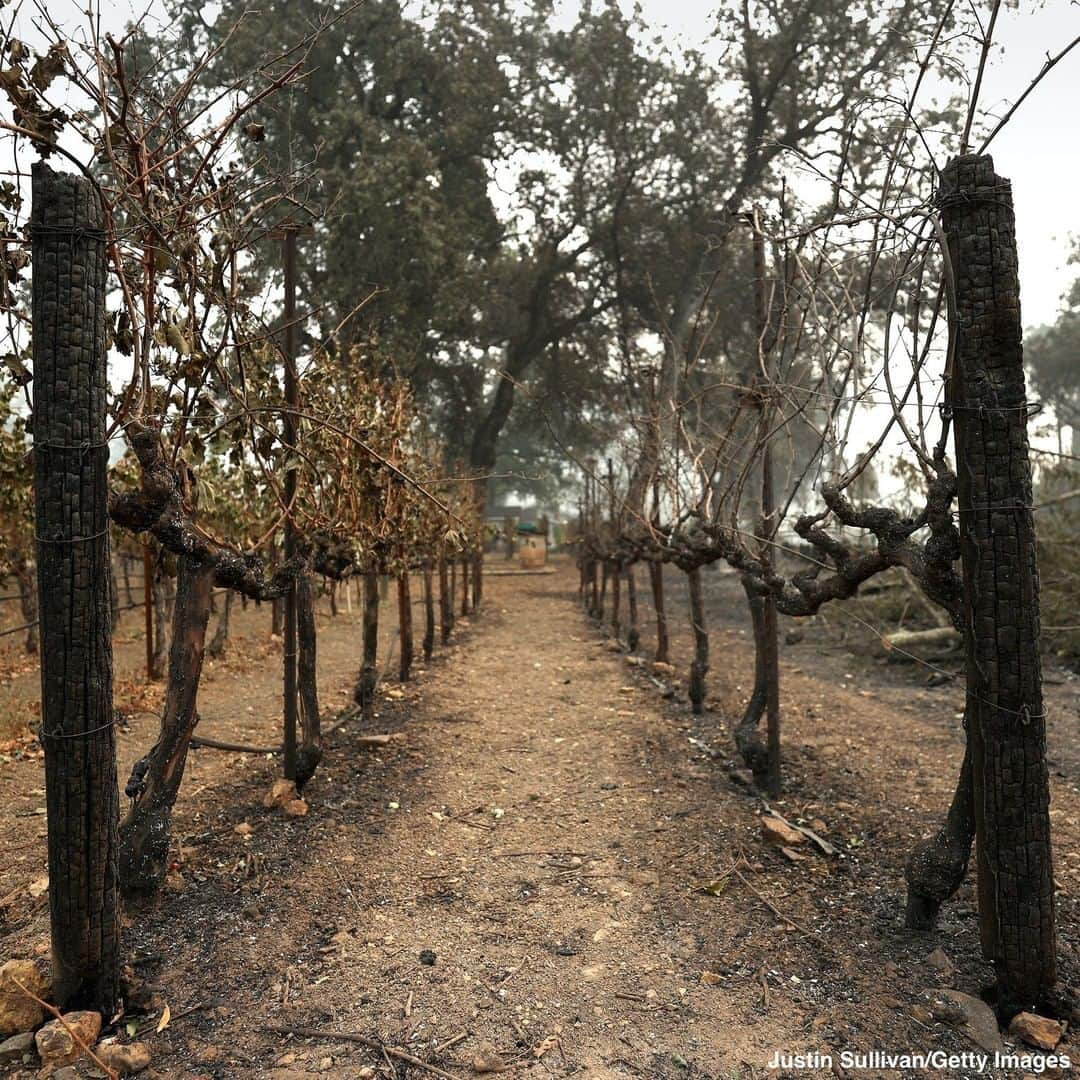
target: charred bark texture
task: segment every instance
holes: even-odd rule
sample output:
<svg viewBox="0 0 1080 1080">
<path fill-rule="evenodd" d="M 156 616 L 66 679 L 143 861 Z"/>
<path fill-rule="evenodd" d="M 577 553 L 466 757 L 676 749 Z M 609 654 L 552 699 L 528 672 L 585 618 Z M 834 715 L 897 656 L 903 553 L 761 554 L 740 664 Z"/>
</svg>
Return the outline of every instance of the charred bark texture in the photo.
<svg viewBox="0 0 1080 1080">
<path fill-rule="evenodd" d="M 120 874 L 124 890 L 139 891 L 156 889 L 166 876 L 171 842 L 171 815 L 180 787 L 192 734 L 198 721 L 197 693 L 202 671 L 212 589 L 213 571 L 194 560 L 182 557 L 178 570 L 178 585 L 174 611 L 167 686 L 159 736 L 152 750 L 134 766 L 125 791 L 133 802 L 120 828 Z"/>
<path fill-rule="evenodd" d="M 378 682 L 378 632 L 380 596 L 378 574 L 374 571 L 369 571 L 364 574 L 364 607 L 362 621 L 362 664 L 354 692 L 354 699 L 363 711 L 365 720 L 370 720 L 374 705 L 374 697 Z"/>
<path fill-rule="evenodd" d="M 954 417 L 967 662 L 967 713 L 971 743 L 982 946 L 998 975 L 998 1010 L 1005 1014 L 1034 1006 L 1055 980 L 1055 921 L 1039 627 L 1039 587 L 1032 499 L 1014 217 L 1010 182 L 995 174 L 991 157 L 974 155 L 955 158 L 943 171 L 939 199 L 954 273 L 957 334 L 948 398 Z"/>
<path fill-rule="evenodd" d="M 695 567 L 687 572 L 691 617 L 694 640 L 694 657 L 691 664 L 689 687 L 689 697 L 695 714 L 703 714 L 706 691 L 706 678 L 709 668 L 709 645 L 700 568 Z"/>
<path fill-rule="evenodd" d="M 118 1001 L 120 924 L 118 896 L 118 805 L 113 704 L 107 480 L 106 408 L 108 391 L 105 340 L 106 263 L 101 210 L 91 184 L 82 178 L 55 173 L 41 163 L 33 165 L 32 248 L 33 418 L 38 587 L 41 611 L 41 735 L 45 756 L 53 1000 L 62 1007 L 91 1007 L 110 1017 Z"/>
<path fill-rule="evenodd" d="M 460 560 L 461 570 L 461 604 L 460 613 L 462 617 L 467 617 L 469 613 L 470 588 L 469 583 L 469 558 L 466 556 Z"/>
<path fill-rule="evenodd" d="M 397 585 L 400 651 L 399 679 L 403 682 L 409 681 L 413 660 L 414 648 L 411 585 L 409 572 L 406 570 L 398 574 Z"/>
<path fill-rule="evenodd" d="M 323 755 L 323 745 L 317 683 L 317 630 L 315 616 L 315 590 L 311 574 L 302 574 L 296 579 L 296 598 L 298 662 L 297 666 L 299 710 L 302 732 L 302 741 L 297 753 L 296 772 L 295 778 L 297 790 L 301 791 L 314 775 Z"/>
<path fill-rule="evenodd" d="M 934 928 L 942 904 L 954 895 L 961 885 L 966 875 L 975 833 L 972 781 L 972 758 L 971 743 L 968 739 L 956 789 L 943 826 L 936 834 L 917 845 L 906 863 L 905 876 L 908 887 L 905 923 L 909 929 L 930 930 Z"/>
<path fill-rule="evenodd" d="M 769 752 L 760 727 L 767 706 L 766 653 L 766 635 L 765 602 L 763 597 L 755 591 L 750 582 L 744 578 L 743 584 L 752 621 L 755 661 L 755 673 L 753 691 L 735 732 L 736 747 L 746 766 L 753 771 L 756 784 L 762 788 L 767 784 L 769 775 Z"/>
</svg>

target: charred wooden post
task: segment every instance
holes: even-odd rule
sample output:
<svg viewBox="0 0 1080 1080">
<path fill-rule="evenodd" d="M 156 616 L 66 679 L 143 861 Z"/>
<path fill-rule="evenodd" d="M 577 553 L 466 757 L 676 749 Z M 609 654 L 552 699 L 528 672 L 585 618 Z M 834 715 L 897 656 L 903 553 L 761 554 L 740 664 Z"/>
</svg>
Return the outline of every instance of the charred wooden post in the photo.
<svg viewBox="0 0 1080 1080">
<path fill-rule="evenodd" d="M 431 660 L 434 649 L 436 633 L 436 623 L 433 578 L 433 569 L 430 561 L 425 561 L 422 572 L 424 608 L 425 614 L 425 629 L 422 644 L 424 659 L 426 663 Z"/>
<path fill-rule="evenodd" d="M 303 573 L 298 576 L 296 583 L 298 660 L 297 666 L 298 688 L 302 741 L 298 750 L 295 780 L 298 792 L 302 790 L 314 775 L 323 755 L 323 745 L 317 683 L 317 629 L 315 617 L 315 589 L 311 574 Z"/>
<path fill-rule="evenodd" d="M 460 581 L 461 589 L 461 604 L 460 613 L 462 617 L 468 617 L 470 610 L 469 604 L 470 598 L 469 573 L 470 556 L 467 554 L 460 559 L 461 571 L 461 577 Z"/>
<path fill-rule="evenodd" d="M 148 754 L 135 765 L 124 791 L 133 802 L 120 827 L 120 877 L 126 891 L 154 890 L 166 878 L 171 844 L 171 816 L 182 779 L 191 738 L 198 720 L 197 693 L 203 664 L 214 569 L 193 558 L 179 558 L 177 595 L 174 607 L 167 687 L 158 739 Z"/>
<path fill-rule="evenodd" d="M 939 197 L 954 282 L 957 331 L 947 401 L 954 421 L 960 540 L 966 612 L 967 714 L 971 743 L 981 937 L 984 954 L 996 967 L 999 1013 L 1006 1015 L 1035 1006 L 1056 980 L 1054 899 L 1039 625 L 1039 587 L 1028 437 L 1014 215 L 1010 182 L 996 174 L 989 155 L 966 155 L 953 159 L 942 173 Z"/>
<path fill-rule="evenodd" d="M 483 546 L 482 541 L 474 557 L 472 577 L 472 610 L 474 614 L 479 613 L 482 604 L 483 594 Z"/>
<path fill-rule="evenodd" d="M 407 569 L 400 572 L 397 577 L 398 616 L 400 649 L 399 679 L 405 683 L 410 677 L 414 651 L 412 605 L 410 574 Z"/>
<path fill-rule="evenodd" d="M 32 309 L 34 477 L 38 591 L 41 611 L 41 736 L 45 760 L 53 998 L 60 1007 L 90 1007 L 112 1016 L 119 997 L 118 802 L 114 728 L 108 519 L 106 414 L 108 391 L 105 339 L 106 263 L 101 209 L 92 185 L 84 178 L 55 173 L 43 163 L 34 164 L 32 182 Z"/>
<path fill-rule="evenodd" d="M 656 663 L 670 664 L 670 637 L 666 615 L 664 585 L 663 564 L 658 561 L 649 561 L 648 566 L 656 623 L 657 643 L 655 658 Z"/>
<path fill-rule="evenodd" d="M 691 617 L 694 640 L 694 657 L 690 667 L 689 695 L 694 714 L 703 714 L 706 691 L 706 678 L 709 668 L 709 643 L 706 620 L 700 567 L 693 567 L 687 573 Z"/>
<path fill-rule="evenodd" d="M 629 622 L 627 640 L 628 647 L 631 652 L 636 652 L 640 644 L 639 613 L 635 575 L 633 565 L 628 565 L 625 570 L 628 602 L 628 614 Z"/>
<path fill-rule="evenodd" d="M 364 573 L 364 605 L 362 623 L 362 663 L 357 682 L 354 689 L 354 699 L 361 708 L 365 719 L 370 720 L 374 705 L 374 697 L 378 682 L 378 633 L 380 594 L 378 575 L 374 569 Z"/>
</svg>

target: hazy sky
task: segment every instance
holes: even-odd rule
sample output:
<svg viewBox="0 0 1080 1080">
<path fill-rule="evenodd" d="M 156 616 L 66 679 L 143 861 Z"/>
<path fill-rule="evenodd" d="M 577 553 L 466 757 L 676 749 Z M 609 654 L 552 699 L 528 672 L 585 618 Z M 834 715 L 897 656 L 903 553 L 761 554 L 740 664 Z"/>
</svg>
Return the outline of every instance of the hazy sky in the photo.
<svg viewBox="0 0 1080 1080">
<path fill-rule="evenodd" d="M 1024 321 L 1028 326 L 1054 320 L 1061 294 L 1080 268 L 1066 266 L 1071 235 L 1080 236 L 1080 200 L 1076 195 L 1080 174 L 1080 46 L 1047 77 L 995 141 L 992 150 L 998 172 L 1012 180 L 1017 211 Z M 1019 0 L 1018 9 L 1003 9 L 995 36 L 998 45 L 985 79 L 981 102 L 990 111 L 1004 110 L 1027 87 L 1048 56 L 1080 33 L 1080 4 L 1074 0 Z M 666 27 L 688 45 L 706 45 L 713 27 L 714 0 L 639 0 L 648 21 Z M 160 0 L 102 2 L 102 22 L 107 29 L 119 29 L 137 12 L 160 7 Z M 49 0 L 48 10 L 60 24 L 85 23 L 85 0 Z M 576 8 L 576 0 L 562 0 L 567 13 Z M 29 3 L 20 17 L 20 23 L 33 14 Z M 989 0 L 974 0 L 980 9 L 989 8 Z M 281 0 L 264 0 L 268 12 Z M 619 0 L 628 11 L 634 0 Z M 252 8 L 261 8 L 260 0 L 252 0 Z"/>
</svg>

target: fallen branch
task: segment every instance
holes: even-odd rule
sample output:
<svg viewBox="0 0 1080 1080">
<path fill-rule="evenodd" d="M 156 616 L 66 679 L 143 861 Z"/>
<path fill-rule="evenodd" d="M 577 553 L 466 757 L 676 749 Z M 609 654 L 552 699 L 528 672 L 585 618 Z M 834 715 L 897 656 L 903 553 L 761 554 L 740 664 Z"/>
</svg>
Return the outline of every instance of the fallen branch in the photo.
<svg viewBox="0 0 1080 1080">
<path fill-rule="evenodd" d="M 266 1029 L 277 1033 L 308 1038 L 327 1039 L 356 1043 L 404 1062 L 445 1080 L 459 1080 L 459 1078 L 404 1051 L 385 1044 L 377 1039 L 352 1032 L 343 1032 L 276 1024 L 269 1024 Z"/>
<path fill-rule="evenodd" d="M 19 981 L 15 976 L 8 974 L 11 980 L 19 990 L 43 1008 L 57 1020 L 78 1046 L 107 1076 L 111 1080 L 119 1080 L 119 1073 L 99 1058 L 80 1036 L 78 1032 L 67 1022 L 56 1007 L 40 998 Z"/>
</svg>

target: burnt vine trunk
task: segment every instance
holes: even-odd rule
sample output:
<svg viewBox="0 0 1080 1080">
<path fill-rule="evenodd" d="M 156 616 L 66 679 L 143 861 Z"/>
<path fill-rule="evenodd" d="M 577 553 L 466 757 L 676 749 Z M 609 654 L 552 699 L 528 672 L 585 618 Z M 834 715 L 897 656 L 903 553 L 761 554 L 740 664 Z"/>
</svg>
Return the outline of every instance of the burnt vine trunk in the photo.
<svg viewBox="0 0 1080 1080">
<path fill-rule="evenodd" d="M 452 587 L 450 581 L 448 562 L 444 553 L 440 553 L 438 562 L 440 625 L 441 641 L 444 646 L 449 643 L 454 621 L 454 608 Z"/>
<path fill-rule="evenodd" d="M 656 622 L 657 644 L 655 659 L 657 663 L 670 664 L 670 638 L 666 614 L 665 603 L 663 564 L 658 561 L 649 561 L 648 566 Z"/>
<path fill-rule="evenodd" d="M 302 741 L 298 750 L 295 781 L 298 791 L 302 791 L 305 785 L 314 775 L 323 755 L 323 748 L 317 684 L 317 629 L 315 617 L 315 589 L 311 574 L 303 573 L 298 576 L 296 586 L 297 650 L 297 679 L 299 706 L 299 717 L 302 729 Z"/>
<path fill-rule="evenodd" d="M 374 697 L 378 682 L 377 662 L 378 658 L 378 636 L 380 589 L 377 571 L 372 570 L 365 573 L 363 580 L 364 587 L 363 592 L 364 604 L 362 620 L 362 660 L 360 672 L 354 690 L 354 699 L 361 708 L 365 719 L 370 720 L 374 705 Z"/>
<path fill-rule="evenodd" d="M 41 610 L 41 736 L 45 760 L 53 1000 L 62 1007 L 91 1007 L 111 1017 L 119 997 L 118 802 L 114 729 L 107 484 L 106 412 L 108 391 L 105 334 L 106 263 L 101 209 L 91 183 L 79 177 L 56 173 L 40 162 L 32 167 L 32 310 L 34 478 L 38 592 Z"/>
<path fill-rule="evenodd" d="M 231 610 L 233 599 L 232 590 L 227 590 L 218 615 L 218 620 L 214 635 L 207 649 L 208 655 L 212 658 L 218 658 L 223 655 L 228 641 Z"/>
<path fill-rule="evenodd" d="M 167 685 L 158 739 L 149 753 L 135 765 L 125 790 L 133 802 L 120 827 L 120 874 L 124 890 L 138 891 L 155 889 L 166 877 L 171 843 L 171 814 L 180 788 L 190 741 L 198 720 L 197 693 L 202 671 L 213 581 L 213 570 L 186 556 L 179 559 L 177 597 L 174 605 Z"/>
<path fill-rule="evenodd" d="M 1010 182 L 996 175 L 989 155 L 953 158 L 942 174 L 939 197 L 954 277 L 957 335 L 947 402 L 953 414 L 957 467 L 959 525 L 966 611 L 967 713 L 971 755 L 981 939 L 984 955 L 993 962 L 997 976 L 998 1010 L 1004 1015 L 1035 1006 L 1056 980 L 1054 894 L 1041 668 L 1037 553 L 1033 514 L 1014 217 Z"/>
<path fill-rule="evenodd" d="M 691 620 L 694 639 L 694 657 L 690 667 L 689 695 L 694 714 L 703 714 L 706 691 L 706 678 L 709 667 L 709 645 L 700 567 L 695 567 L 687 572 Z"/>
<path fill-rule="evenodd" d="M 745 765 L 753 772 L 755 781 L 761 788 L 767 784 L 769 775 L 769 751 L 760 729 L 761 721 L 765 714 L 768 701 L 766 658 L 768 628 L 766 622 L 765 602 L 763 597 L 753 589 L 745 575 L 742 580 L 751 617 L 754 643 L 755 674 L 752 693 L 735 732 L 736 746 Z"/>
<path fill-rule="evenodd" d="M 423 654 L 425 662 L 430 661 L 433 654 L 436 635 L 436 625 L 433 578 L 433 569 L 430 562 L 425 562 L 422 572 L 424 608 L 425 616 L 425 628 L 422 644 Z"/>
<path fill-rule="evenodd" d="M 961 886 L 967 873 L 975 831 L 972 779 L 972 746 L 968 738 L 956 789 L 943 826 L 938 833 L 917 845 L 905 866 L 905 876 L 908 887 L 905 922 L 908 929 L 929 930 L 934 928 L 941 907 Z"/>
<path fill-rule="evenodd" d="M 626 567 L 626 579 L 629 623 L 628 627 L 627 640 L 628 647 L 631 652 L 636 652 L 640 644 L 639 613 L 636 583 L 633 565 Z"/>
<path fill-rule="evenodd" d="M 622 570 L 619 566 L 614 566 L 611 575 L 612 594 L 611 617 L 611 631 L 617 642 L 621 639 L 621 592 Z"/>
<path fill-rule="evenodd" d="M 27 635 L 24 643 L 25 651 L 32 655 L 38 654 L 38 609 L 37 590 L 35 581 L 36 567 L 32 559 L 20 556 L 14 560 L 13 569 L 19 593 L 21 615 L 27 627 Z"/>
<path fill-rule="evenodd" d="M 398 574 L 397 585 L 400 651 L 399 679 L 403 682 L 409 681 L 413 660 L 414 648 L 412 603 L 410 573 L 406 570 Z"/>
</svg>

